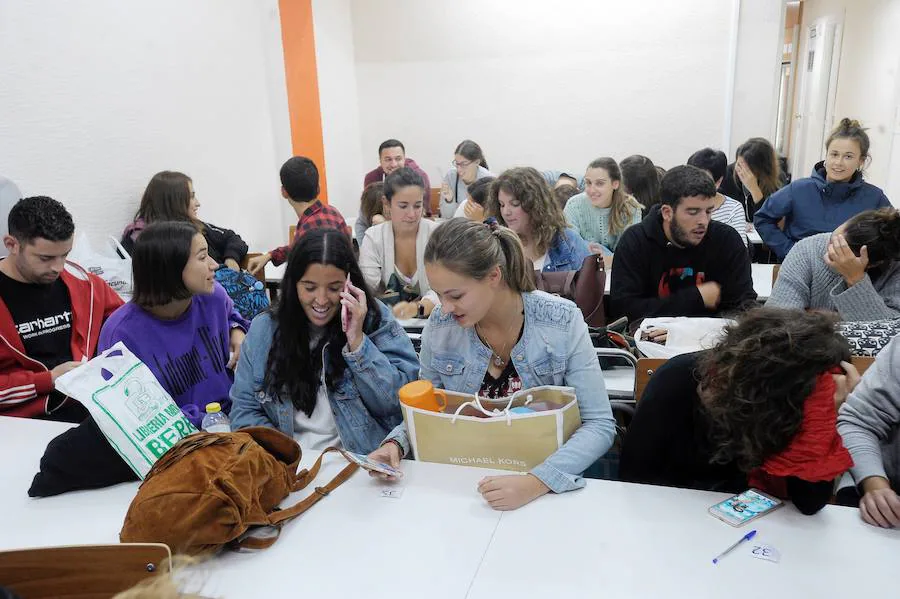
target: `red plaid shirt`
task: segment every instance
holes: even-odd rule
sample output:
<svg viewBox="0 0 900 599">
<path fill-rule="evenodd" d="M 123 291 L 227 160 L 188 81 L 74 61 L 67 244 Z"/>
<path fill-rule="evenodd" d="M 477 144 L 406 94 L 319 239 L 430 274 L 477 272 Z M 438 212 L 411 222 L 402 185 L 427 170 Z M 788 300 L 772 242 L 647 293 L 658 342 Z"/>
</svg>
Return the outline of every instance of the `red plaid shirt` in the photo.
<svg viewBox="0 0 900 599">
<path fill-rule="evenodd" d="M 317 200 L 301 214 L 297 224 L 292 244 L 301 238 L 307 231 L 320 228 L 328 228 L 343 231 L 350 237 L 351 233 L 344 219 L 338 210 L 330 205 L 326 205 Z M 285 245 L 277 248 L 270 252 L 272 264 L 278 266 L 286 261 L 290 246 Z"/>
</svg>

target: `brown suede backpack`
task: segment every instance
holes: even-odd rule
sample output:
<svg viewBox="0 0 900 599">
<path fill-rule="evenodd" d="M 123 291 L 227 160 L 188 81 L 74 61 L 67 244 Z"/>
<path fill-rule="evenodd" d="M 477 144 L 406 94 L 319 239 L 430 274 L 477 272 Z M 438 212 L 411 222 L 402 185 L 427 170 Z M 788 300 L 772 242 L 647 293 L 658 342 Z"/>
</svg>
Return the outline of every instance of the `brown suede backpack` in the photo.
<svg viewBox="0 0 900 599">
<path fill-rule="evenodd" d="M 277 539 L 283 524 L 303 513 L 349 478 L 359 467 L 353 463 L 348 465 L 324 487 L 316 487 L 314 493 L 291 507 L 279 511 L 278 506 L 290 493 L 304 489 L 316 476 L 326 453 L 340 450 L 329 446 L 310 469 L 297 472 L 302 450 L 293 439 L 274 429 L 266 427 L 250 427 L 234 433 L 194 433 L 182 439 L 156 462 L 141 485 L 129 508 L 120 536 L 120 542 L 164 542 L 175 553 L 192 555 L 215 552 L 227 546 L 232 549 L 261 549 L 271 546 Z M 250 527 L 274 526 L 275 536 L 241 538 Z"/>
</svg>

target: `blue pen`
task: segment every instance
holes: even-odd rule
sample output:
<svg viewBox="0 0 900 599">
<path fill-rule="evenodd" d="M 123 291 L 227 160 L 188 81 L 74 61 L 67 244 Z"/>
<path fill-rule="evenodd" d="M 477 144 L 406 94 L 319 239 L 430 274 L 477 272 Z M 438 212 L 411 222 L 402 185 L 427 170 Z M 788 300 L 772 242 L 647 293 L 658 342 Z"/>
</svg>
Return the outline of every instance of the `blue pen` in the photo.
<svg viewBox="0 0 900 599">
<path fill-rule="evenodd" d="M 717 564 L 721 559 L 736 548 L 741 544 L 746 541 L 750 540 L 757 534 L 757 530 L 752 530 L 732 545 L 725 550 L 712 560 L 712 564 Z"/>
</svg>

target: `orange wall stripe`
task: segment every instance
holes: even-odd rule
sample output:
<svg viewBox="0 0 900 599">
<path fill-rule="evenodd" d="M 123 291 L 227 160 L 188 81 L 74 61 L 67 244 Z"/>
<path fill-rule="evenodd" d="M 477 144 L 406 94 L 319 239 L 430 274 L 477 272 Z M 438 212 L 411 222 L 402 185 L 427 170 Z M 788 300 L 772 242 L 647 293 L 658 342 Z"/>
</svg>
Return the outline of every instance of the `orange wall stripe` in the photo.
<svg viewBox="0 0 900 599">
<path fill-rule="evenodd" d="M 320 199 L 327 204 L 327 188 L 325 172 L 325 158 L 317 72 L 315 41 L 313 21 L 312 0 L 279 0 L 280 15 L 293 155 L 304 155 L 315 161 L 320 173 Z"/>
</svg>

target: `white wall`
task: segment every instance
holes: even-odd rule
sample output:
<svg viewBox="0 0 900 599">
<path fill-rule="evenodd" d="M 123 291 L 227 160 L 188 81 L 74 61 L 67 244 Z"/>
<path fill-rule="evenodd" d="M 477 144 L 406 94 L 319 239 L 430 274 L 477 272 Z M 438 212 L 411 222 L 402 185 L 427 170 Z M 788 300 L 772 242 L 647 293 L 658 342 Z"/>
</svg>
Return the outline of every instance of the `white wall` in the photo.
<svg viewBox="0 0 900 599">
<path fill-rule="evenodd" d="M 377 160 L 375 148 L 365 154 L 361 150 L 358 95 L 354 63 L 354 44 L 350 0 L 313 0 L 313 14 L 318 80 L 319 87 L 329 204 L 338 208 L 345 218 L 357 217 L 364 173 L 374 166 L 364 169 L 364 165 Z"/>
<path fill-rule="evenodd" d="M 193 178 L 201 205 L 200 217 L 218 225 L 235 228 L 253 248 L 267 248 L 284 240 L 287 223 L 281 213 L 278 168 L 291 151 L 277 0 L 45 0 L 41 2 L 0 2 L 0 172 L 16 181 L 25 195 L 49 195 L 62 201 L 75 216 L 77 226 L 99 241 L 104 234 L 119 235 L 134 213 L 146 183 L 154 172 L 165 169 L 182 170 Z"/>
<path fill-rule="evenodd" d="M 780 69 L 784 31 L 784 0 L 742 0 L 740 4 L 740 23 L 737 41 L 737 58 L 734 73 L 734 98 L 729 149 L 724 150 L 731 160 L 737 147 L 751 137 L 764 137 L 775 143 L 778 95 L 780 83 Z"/>
<path fill-rule="evenodd" d="M 774 130 L 780 38 L 781 0 L 744 0 L 741 15 L 738 77 L 729 79 L 734 59 L 731 48 L 734 2 L 719 0 L 618 2 L 614 0 L 522 0 L 513 4 L 503 0 L 456 0 L 452 3 L 415 0 L 384 2 L 351 0 L 363 168 L 373 168 L 377 144 L 389 137 L 398 137 L 435 182 L 447 170 L 455 145 L 467 136 L 481 143 L 493 171 L 519 164 L 579 170 L 595 157 L 608 154 L 618 159 L 642 152 L 666 168 L 685 161 L 692 152 L 704 146 L 723 147 L 726 139 L 770 134 Z M 726 110 L 730 84 L 736 90 L 733 114 Z"/>
<path fill-rule="evenodd" d="M 866 173 L 867 180 L 885 189 L 887 195 L 895 204 L 900 205 L 900 142 L 900 16 L 900 3 L 896 0 L 804 0 L 801 29 L 801 52 L 805 51 L 806 30 L 811 23 L 821 17 L 844 14 L 842 44 L 835 105 L 835 116 L 837 120 L 845 116 L 858 119 L 867 127 L 871 143 L 872 162 Z"/>
</svg>

